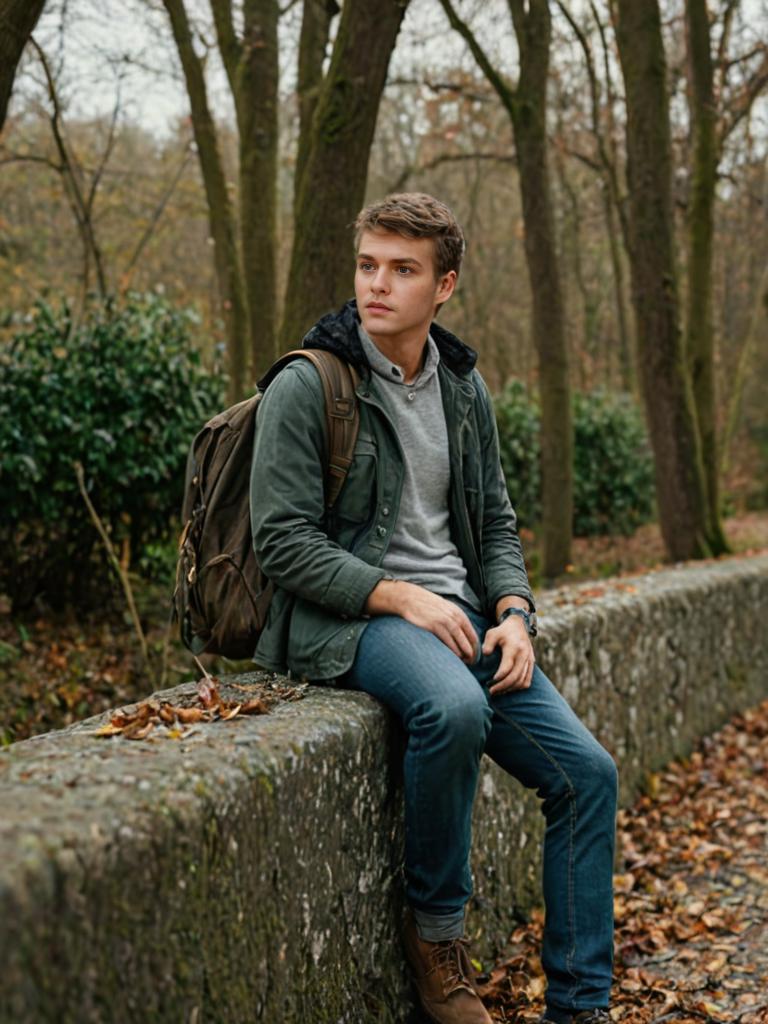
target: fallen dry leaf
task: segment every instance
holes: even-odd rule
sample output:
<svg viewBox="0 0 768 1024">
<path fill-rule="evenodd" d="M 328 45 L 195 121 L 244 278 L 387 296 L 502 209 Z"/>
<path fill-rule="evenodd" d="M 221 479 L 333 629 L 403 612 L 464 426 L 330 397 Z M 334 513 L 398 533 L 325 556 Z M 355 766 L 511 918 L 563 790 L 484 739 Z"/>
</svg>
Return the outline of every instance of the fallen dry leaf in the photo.
<svg viewBox="0 0 768 1024">
<path fill-rule="evenodd" d="M 202 708 L 186 707 L 178 707 L 174 709 L 175 713 L 175 717 L 181 724 L 187 724 L 200 721 L 205 717 L 205 712 Z"/>
<path fill-rule="evenodd" d="M 222 708 L 220 713 L 221 721 L 229 721 L 238 715 L 241 709 L 242 705 L 238 704 L 230 708 Z"/>
<path fill-rule="evenodd" d="M 279 701 L 296 700 L 302 698 L 306 685 L 293 686 L 275 683 L 253 684 L 246 687 L 234 683 L 235 688 L 252 693 L 256 690 L 258 694 L 243 702 L 230 701 L 223 699 L 219 691 L 219 680 L 214 677 L 208 677 L 199 681 L 196 692 L 197 706 L 176 706 L 169 702 L 151 699 L 112 713 L 109 722 L 95 730 L 93 734 L 99 737 L 122 735 L 125 739 L 140 740 L 148 737 L 156 724 L 165 727 L 162 733 L 165 737 L 175 739 L 192 734 L 192 730 L 184 730 L 184 726 L 202 722 L 229 721 L 246 714 L 268 714 L 273 704 Z"/>
</svg>

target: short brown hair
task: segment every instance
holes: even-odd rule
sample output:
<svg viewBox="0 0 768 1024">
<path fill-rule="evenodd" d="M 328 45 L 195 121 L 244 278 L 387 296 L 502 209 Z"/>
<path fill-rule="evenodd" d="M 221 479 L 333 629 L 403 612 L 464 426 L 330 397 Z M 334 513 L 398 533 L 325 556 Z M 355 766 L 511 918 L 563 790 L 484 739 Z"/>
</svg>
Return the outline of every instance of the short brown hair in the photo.
<svg viewBox="0 0 768 1024">
<path fill-rule="evenodd" d="M 429 237 L 435 239 L 435 268 L 438 279 L 453 269 L 458 275 L 466 245 L 462 230 L 448 206 L 426 193 L 414 192 L 392 194 L 365 207 L 358 215 L 355 222 L 355 248 L 359 247 L 361 236 L 367 230 L 382 230 L 413 238 Z"/>
</svg>

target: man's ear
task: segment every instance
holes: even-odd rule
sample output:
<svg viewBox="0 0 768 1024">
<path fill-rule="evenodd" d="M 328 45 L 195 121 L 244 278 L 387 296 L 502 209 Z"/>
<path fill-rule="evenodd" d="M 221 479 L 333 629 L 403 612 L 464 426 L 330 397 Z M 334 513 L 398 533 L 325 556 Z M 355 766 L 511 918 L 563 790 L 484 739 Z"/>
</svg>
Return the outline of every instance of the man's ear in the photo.
<svg viewBox="0 0 768 1024">
<path fill-rule="evenodd" d="M 440 306 L 450 298 L 455 289 L 457 281 L 457 274 L 455 270 L 450 270 L 439 278 L 435 300 L 436 304 Z"/>
</svg>

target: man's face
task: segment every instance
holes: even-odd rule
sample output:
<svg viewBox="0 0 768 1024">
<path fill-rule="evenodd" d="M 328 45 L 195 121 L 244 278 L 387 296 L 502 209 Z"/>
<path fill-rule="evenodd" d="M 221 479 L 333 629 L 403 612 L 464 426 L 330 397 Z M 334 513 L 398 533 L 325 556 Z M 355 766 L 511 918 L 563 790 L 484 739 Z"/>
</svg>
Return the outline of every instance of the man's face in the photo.
<svg viewBox="0 0 768 1024">
<path fill-rule="evenodd" d="M 362 325 L 372 338 L 382 337 L 392 341 L 425 340 L 436 306 L 449 298 L 455 288 L 456 274 L 453 270 L 436 280 L 434 242 L 432 238 L 409 238 L 390 232 L 372 230 L 363 232 L 359 243 L 355 279 L 355 294 Z"/>
</svg>

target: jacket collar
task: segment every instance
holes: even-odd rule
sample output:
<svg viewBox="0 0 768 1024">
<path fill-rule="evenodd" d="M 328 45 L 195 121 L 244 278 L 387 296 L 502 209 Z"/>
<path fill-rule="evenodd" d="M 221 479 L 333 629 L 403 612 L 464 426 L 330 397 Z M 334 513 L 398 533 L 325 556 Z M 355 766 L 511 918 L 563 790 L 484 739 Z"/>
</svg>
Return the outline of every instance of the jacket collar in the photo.
<svg viewBox="0 0 768 1024">
<path fill-rule="evenodd" d="M 366 378 L 371 374 L 370 366 L 360 341 L 357 327 L 360 321 L 355 300 L 351 299 L 338 311 L 322 317 L 307 334 L 303 340 L 302 347 L 329 350 L 355 366 Z M 429 329 L 438 349 L 441 361 L 458 376 L 467 377 L 477 362 L 477 353 L 434 320 Z"/>
</svg>

